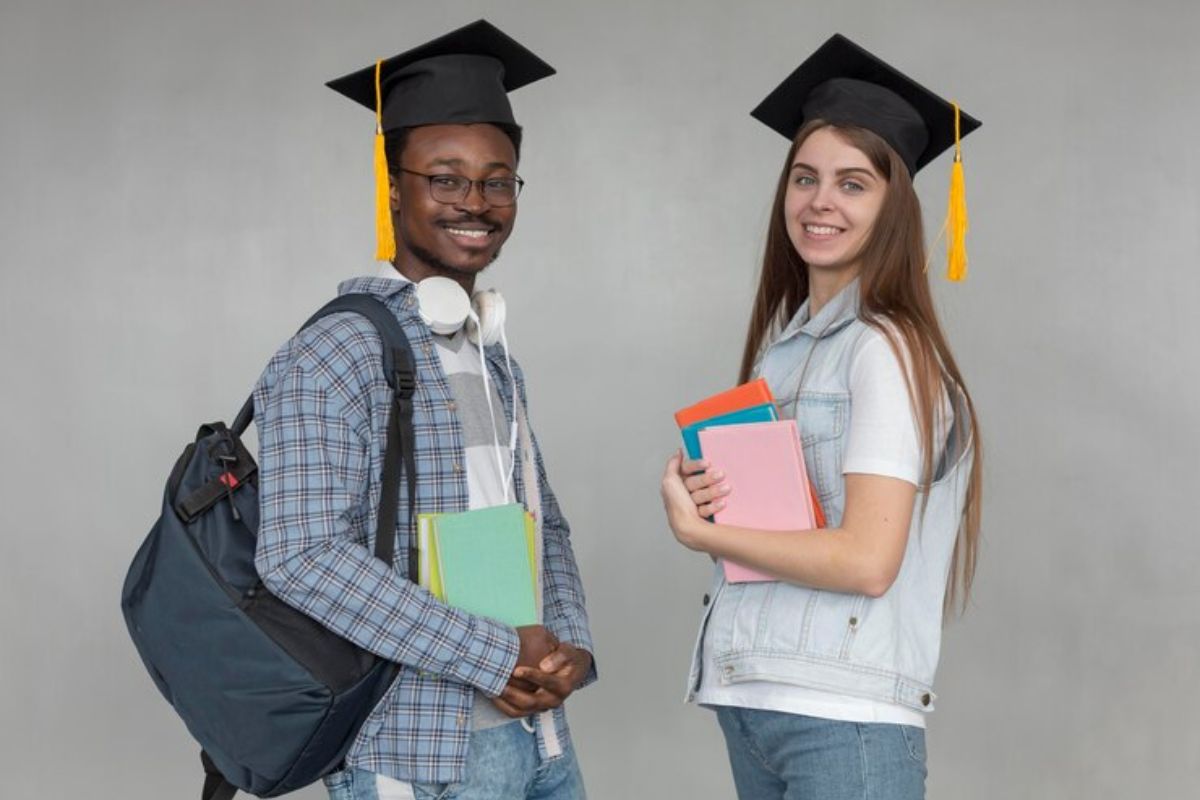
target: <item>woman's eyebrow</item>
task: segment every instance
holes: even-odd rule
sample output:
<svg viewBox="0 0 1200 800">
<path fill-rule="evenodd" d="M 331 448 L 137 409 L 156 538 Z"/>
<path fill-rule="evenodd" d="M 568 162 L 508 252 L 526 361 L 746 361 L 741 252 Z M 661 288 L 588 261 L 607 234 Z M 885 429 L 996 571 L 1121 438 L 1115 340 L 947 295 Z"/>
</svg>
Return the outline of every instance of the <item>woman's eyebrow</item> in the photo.
<svg viewBox="0 0 1200 800">
<path fill-rule="evenodd" d="M 870 169 L 858 167 L 848 167 L 837 170 L 836 174 L 839 176 L 850 174 L 861 174 L 872 178 L 876 177 L 874 172 Z"/>
<path fill-rule="evenodd" d="M 845 167 L 835 171 L 835 176 L 843 176 L 849 174 L 861 174 L 873 178 L 877 177 L 874 172 L 869 169 L 860 167 Z M 800 162 L 796 162 L 791 166 L 790 170 L 802 169 L 816 174 L 820 171 L 810 165 Z"/>
</svg>

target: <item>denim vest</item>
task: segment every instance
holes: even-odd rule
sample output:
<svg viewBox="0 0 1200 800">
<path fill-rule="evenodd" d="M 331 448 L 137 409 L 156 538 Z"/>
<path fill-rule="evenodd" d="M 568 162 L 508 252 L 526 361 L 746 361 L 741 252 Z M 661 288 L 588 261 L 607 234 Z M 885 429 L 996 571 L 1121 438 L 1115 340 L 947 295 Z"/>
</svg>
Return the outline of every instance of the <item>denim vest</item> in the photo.
<svg viewBox="0 0 1200 800">
<path fill-rule="evenodd" d="M 878 598 L 815 589 L 783 582 L 728 584 L 718 563 L 694 650 L 688 692 L 690 701 L 701 682 L 701 645 L 707 636 L 723 683 L 770 681 L 924 710 L 933 704 L 932 684 L 939 655 L 944 593 L 971 466 L 968 418 L 955 399 L 955 423 L 951 424 L 945 449 L 929 490 L 917 493 L 906 550 L 898 576 L 888 591 Z M 852 406 L 849 388 L 851 361 L 856 343 L 869 328 L 858 316 L 859 286 L 855 280 L 809 320 L 807 302 L 761 357 L 758 372 L 771 386 L 782 418 L 796 418 L 808 474 L 818 494 L 829 528 L 841 525 L 845 499 L 842 467 Z"/>
</svg>

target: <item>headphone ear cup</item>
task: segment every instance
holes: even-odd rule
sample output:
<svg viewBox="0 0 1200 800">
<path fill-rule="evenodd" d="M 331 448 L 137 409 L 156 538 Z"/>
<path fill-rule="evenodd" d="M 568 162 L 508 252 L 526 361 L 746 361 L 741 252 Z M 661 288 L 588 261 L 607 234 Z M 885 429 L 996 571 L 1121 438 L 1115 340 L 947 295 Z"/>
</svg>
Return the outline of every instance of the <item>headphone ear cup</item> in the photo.
<svg viewBox="0 0 1200 800">
<path fill-rule="evenodd" d="M 496 344 L 500 341 L 505 322 L 506 313 L 505 302 L 499 292 L 493 289 L 476 292 L 473 296 L 471 302 L 478 319 L 478 326 L 472 326 L 468 332 L 470 340 L 478 346 L 486 347 Z"/>
<path fill-rule="evenodd" d="M 471 309 L 471 305 L 466 293 L 457 282 L 442 276 L 430 276 L 416 284 L 415 292 L 420 317 L 433 332 L 442 335 L 452 335 L 462 328 Z"/>
</svg>

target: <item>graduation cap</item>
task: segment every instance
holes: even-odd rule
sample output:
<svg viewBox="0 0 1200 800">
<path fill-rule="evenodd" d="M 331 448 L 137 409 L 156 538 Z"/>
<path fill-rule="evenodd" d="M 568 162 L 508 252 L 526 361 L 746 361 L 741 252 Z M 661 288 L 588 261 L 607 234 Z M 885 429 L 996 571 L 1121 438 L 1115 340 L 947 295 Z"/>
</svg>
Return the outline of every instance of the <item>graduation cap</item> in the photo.
<svg viewBox="0 0 1200 800">
<path fill-rule="evenodd" d="M 479 20 L 426 43 L 373 65 L 328 82 L 327 86 L 373 111 L 377 111 L 376 77 L 377 67 L 382 91 L 381 125 L 385 132 L 422 125 L 483 123 L 516 124 L 507 93 L 554 74 L 555 70 L 539 57 L 485 20 Z"/>
<path fill-rule="evenodd" d="M 813 53 L 751 112 L 752 116 L 791 141 L 804 123 L 818 118 L 833 124 L 857 125 L 878 135 L 898 153 L 912 175 L 950 147 L 956 148 L 951 177 L 950 204 L 947 221 L 950 280 L 962 280 L 966 271 L 965 238 L 967 224 L 960 140 L 980 126 L 980 121 L 960 111 L 957 104 L 945 100 L 840 34 L 835 34 Z"/>
<path fill-rule="evenodd" d="M 405 52 L 328 82 L 327 86 L 376 113 L 375 160 L 377 244 L 377 259 L 392 261 L 395 251 L 388 191 L 388 173 L 383 133 L 403 128 L 437 124 L 494 123 L 518 128 L 506 93 L 556 73 L 550 65 L 490 23 L 481 19 Z"/>
</svg>

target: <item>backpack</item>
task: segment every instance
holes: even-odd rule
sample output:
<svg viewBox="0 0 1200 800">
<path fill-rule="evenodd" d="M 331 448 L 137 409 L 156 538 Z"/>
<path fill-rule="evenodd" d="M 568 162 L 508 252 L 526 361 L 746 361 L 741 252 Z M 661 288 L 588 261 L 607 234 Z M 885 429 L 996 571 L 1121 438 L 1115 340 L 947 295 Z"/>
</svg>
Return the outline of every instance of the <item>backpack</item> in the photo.
<svg viewBox="0 0 1200 800">
<path fill-rule="evenodd" d="M 228 800 L 239 790 L 266 798 L 301 788 L 338 768 L 361 725 L 393 681 L 397 666 L 347 641 L 266 591 L 254 566 L 259 510 L 257 465 L 240 440 L 255 413 L 251 395 L 229 428 L 220 422 L 202 425 L 168 477 L 160 516 L 136 554 L 123 585 L 121 606 L 130 635 L 155 685 L 182 718 L 192 736 L 200 743 L 206 776 L 202 800 Z M 330 314 L 351 311 L 369 318 L 381 336 L 384 373 L 395 395 L 389 418 L 374 555 L 391 568 L 394 554 L 402 454 L 408 489 L 410 530 L 413 521 L 416 480 L 412 412 L 415 372 L 412 350 L 397 319 L 380 301 L 366 294 L 347 294 L 327 303 L 301 329 Z M 410 548 L 408 575 L 416 579 L 416 551 Z"/>
</svg>

